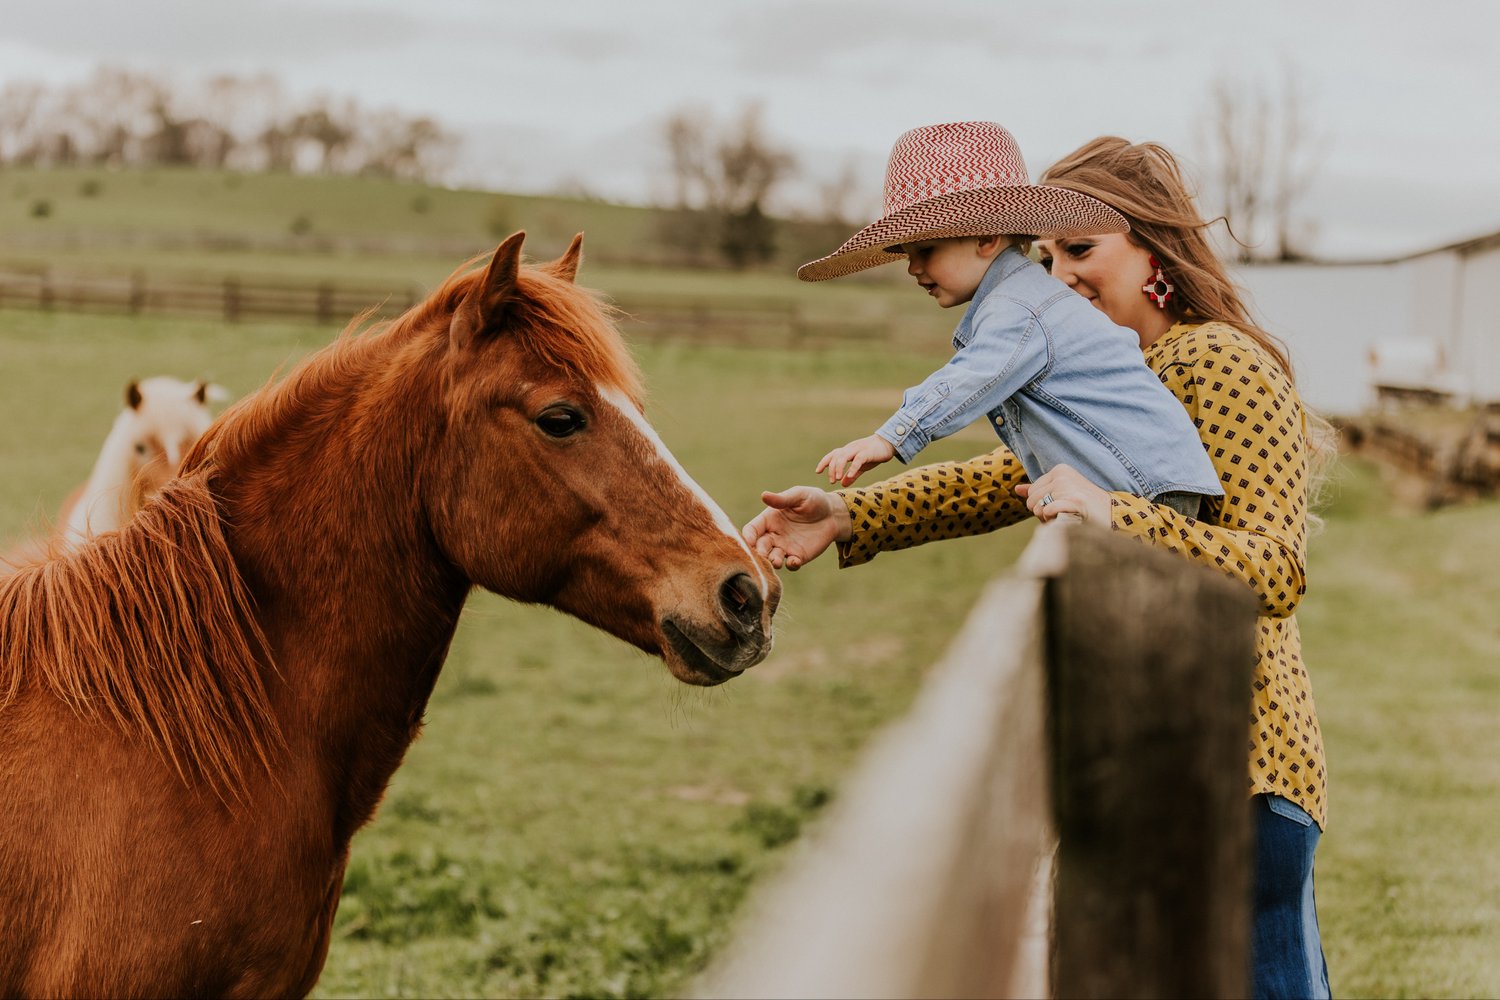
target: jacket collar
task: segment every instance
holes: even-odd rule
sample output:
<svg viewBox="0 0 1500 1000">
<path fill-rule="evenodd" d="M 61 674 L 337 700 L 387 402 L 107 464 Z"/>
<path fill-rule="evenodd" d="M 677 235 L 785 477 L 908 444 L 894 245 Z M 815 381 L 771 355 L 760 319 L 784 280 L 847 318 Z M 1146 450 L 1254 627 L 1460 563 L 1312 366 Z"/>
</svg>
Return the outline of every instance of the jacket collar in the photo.
<svg viewBox="0 0 1500 1000">
<path fill-rule="evenodd" d="M 1009 246 L 998 255 L 986 271 L 971 301 L 971 306 L 981 301 L 991 290 L 1005 279 L 1032 262 L 1014 246 Z"/>
<path fill-rule="evenodd" d="M 955 342 L 965 340 L 977 308 L 984 298 L 1006 278 L 1023 268 L 1032 261 L 1012 245 L 1002 251 L 989 265 L 954 332 Z"/>
</svg>

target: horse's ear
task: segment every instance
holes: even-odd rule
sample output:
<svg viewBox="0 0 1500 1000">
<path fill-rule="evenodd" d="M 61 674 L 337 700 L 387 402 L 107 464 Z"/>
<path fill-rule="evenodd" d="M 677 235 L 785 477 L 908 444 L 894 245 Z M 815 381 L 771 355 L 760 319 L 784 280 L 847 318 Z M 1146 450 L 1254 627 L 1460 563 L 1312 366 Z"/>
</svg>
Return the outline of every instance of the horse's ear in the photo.
<svg viewBox="0 0 1500 1000">
<path fill-rule="evenodd" d="M 508 302 L 515 295 L 525 232 L 520 231 L 507 238 L 497 247 L 482 278 L 456 309 L 450 331 L 456 343 L 465 344 L 486 329 L 498 326 L 503 317 Z"/>
<path fill-rule="evenodd" d="M 571 282 L 575 281 L 581 258 L 581 248 L 584 234 L 580 231 L 573 239 L 564 254 L 549 267 L 553 273 L 564 280 Z"/>
<path fill-rule="evenodd" d="M 190 396 L 192 400 L 201 405 L 206 405 L 210 402 L 223 402 L 229 399 L 229 394 L 227 389 L 219 384 L 210 382 L 205 379 L 197 379 L 193 385 L 193 390 Z"/>
<path fill-rule="evenodd" d="M 138 410 L 143 400 L 138 380 L 131 380 L 126 387 L 125 396 L 126 403 L 131 410 Z"/>
</svg>

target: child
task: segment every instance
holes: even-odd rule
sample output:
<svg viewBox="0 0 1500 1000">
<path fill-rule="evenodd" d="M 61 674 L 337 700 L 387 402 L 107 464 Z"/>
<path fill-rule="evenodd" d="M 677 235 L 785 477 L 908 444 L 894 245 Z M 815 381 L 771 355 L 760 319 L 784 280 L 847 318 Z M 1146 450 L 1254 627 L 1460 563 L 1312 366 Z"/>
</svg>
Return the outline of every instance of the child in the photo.
<svg viewBox="0 0 1500 1000">
<path fill-rule="evenodd" d="M 944 308 L 972 302 L 952 335 L 956 353 L 944 367 L 904 394 L 902 406 L 874 434 L 830 451 L 815 469 L 848 487 L 864 472 L 896 456 L 909 463 L 929 441 L 949 435 L 984 415 L 1034 481 L 1053 466 L 1067 464 L 1107 490 L 1129 492 L 1196 516 L 1201 498 L 1223 496 L 1216 472 L 1184 407 L 1145 364 L 1138 339 L 1024 255 L 1025 241 L 1129 231 L 1125 217 L 1093 198 L 1058 187 L 1032 185 L 1012 136 L 992 122 L 964 122 L 915 128 L 897 139 L 887 167 L 884 216 L 851 237 L 836 252 L 798 268 L 801 280 L 825 280 L 904 258 L 917 283 Z"/>
</svg>

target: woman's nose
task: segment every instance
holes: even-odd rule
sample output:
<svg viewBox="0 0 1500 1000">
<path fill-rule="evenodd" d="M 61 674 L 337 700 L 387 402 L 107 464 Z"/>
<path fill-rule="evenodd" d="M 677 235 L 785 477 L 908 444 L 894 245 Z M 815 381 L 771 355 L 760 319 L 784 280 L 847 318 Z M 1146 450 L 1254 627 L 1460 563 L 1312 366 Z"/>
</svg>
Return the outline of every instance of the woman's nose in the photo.
<svg viewBox="0 0 1500 1000">
<path fill-rule="evenodd" d="M 915 258 L 909 257 L 908 262 L 907 271 L 909 275 L 914 276 L 918 274 L 920 269 Z"/>
</svg>

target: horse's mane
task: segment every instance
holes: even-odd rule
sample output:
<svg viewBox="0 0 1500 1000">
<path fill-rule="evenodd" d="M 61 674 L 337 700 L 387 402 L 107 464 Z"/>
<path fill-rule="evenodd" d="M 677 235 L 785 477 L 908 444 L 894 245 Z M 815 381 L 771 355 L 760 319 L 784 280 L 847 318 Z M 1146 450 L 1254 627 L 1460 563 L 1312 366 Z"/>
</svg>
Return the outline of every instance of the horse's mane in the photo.
<svg viewBox="0 0 1500 1000">
<path fill-rule="evenodd" d="M 258 662 L 270 663 L 265 641 L 254 620 L 253 601 L 233 562 L 214 501 L 201 477 L 175 480 L 130 523 L 71 554 L 26 567 L 0 582 L 0 713 L 28 688 L 42 686 L 83 717 L 110 721 L 159 752 L 185 781 L 204 780 L 225 800 L 243 796 L 246 763 L 255 761 L 267 769 L 282 740 L 262 680 Z"/>
</svg>

